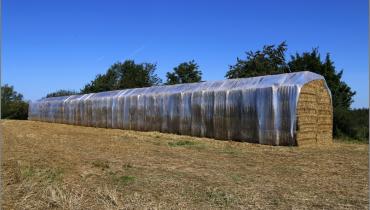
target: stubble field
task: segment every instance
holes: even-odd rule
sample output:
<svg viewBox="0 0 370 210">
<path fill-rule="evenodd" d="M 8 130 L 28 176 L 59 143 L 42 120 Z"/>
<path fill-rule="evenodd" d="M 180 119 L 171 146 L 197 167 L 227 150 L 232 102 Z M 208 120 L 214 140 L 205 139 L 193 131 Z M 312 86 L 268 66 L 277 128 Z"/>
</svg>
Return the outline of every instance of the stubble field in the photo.
<svg viewBox="0 0 370 210">
<path fill-rule="evenodd" d="M 0 124 L 2 155 L 1 159 L 2 205 L 3 209 L 150 209 L 214 209 L 218 208 L 241 209 L 368 209 L 368 145 L 362 144 L 335 143 L 319 146 L 291 147 L 278 147 L 175 135 L 155 132 L 140 132 L 25 121 L 1 120 Z"/>
</svg>

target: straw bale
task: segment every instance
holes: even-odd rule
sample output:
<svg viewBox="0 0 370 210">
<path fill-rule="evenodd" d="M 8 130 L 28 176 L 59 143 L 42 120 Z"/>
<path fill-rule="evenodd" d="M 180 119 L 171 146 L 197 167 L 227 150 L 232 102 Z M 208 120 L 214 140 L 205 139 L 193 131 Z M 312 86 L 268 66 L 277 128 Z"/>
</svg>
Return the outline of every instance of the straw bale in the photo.
<svg viewBox="0 0 370 210">
<path fill-rule="evenodd" d="M 302 145 L 315 142 L 316 143 L 332 141 L 332 108 L 330 96 L 328 91 L 323 80 L 315 80 L 306 84 L 302 87 L 298 102 L 297 111 L 297 144 Z"/>
</svg>

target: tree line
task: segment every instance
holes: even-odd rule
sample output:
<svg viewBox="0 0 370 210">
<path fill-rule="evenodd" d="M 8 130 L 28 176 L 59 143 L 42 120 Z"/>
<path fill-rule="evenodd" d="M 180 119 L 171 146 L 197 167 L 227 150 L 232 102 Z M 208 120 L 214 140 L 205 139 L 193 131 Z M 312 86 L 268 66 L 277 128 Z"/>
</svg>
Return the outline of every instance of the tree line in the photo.
<svg viewBox="0 0 370 210">
<path fill-rule="evenodd" d="M 322 59 L 318 48 L 314 48 L 310 51 L 287 56 L 287 45 L 285 41 L 277 45 L 264 45 L 261 50 L 247 52 L 244 58 L 237 58 L 235 65 L 230 65 L 224 77 L 228 79 L 241 78 L 286 73 L 304 71 L 309 71 L 317 73 L 325 77 L 328 86 L 331 91 L 333 104 L 334 121 L 333 132 L 335 137 L 347 137 L 359 140 L 367 140 L 369 135 L 368 130 L 368 109 L 350 109 L 353 100 L 353 96 L 356 94 L 342 79 L 343 70 L 338 71 L 328 52 Z M 96 75 L 94 79 L 85 85 L 80 91 L 66 90 L 60 90 L 47 94 L 46 97 L 63 96 L 77 94 L 82 94 L 124 89 L 131 88 L 148 87 L 158 85 L 169 85 L 198 82 L 202 82 L 202 73 L 198 64 L 193 60 L 181 63 L 166 74 L 166 82 L 162 81 L 155 72 L 158 65 L 151 63 L 137 63 L 133 60 L 126 60 L 126 61 L 114 63 L 105 73 Z M 13 90 L 12 86 L 6 85 L 2 87 L 2 118 L 21 119 L 27 119 L 27 103 L 23 101 L 23 96 Z"/>
</svg>

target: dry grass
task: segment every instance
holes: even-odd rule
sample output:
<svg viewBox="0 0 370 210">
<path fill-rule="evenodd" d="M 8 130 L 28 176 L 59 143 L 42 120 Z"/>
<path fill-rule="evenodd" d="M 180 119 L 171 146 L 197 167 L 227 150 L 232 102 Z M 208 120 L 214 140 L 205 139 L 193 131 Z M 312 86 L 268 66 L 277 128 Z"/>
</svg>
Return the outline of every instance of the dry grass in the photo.
<svg viewBox="0 0 370 210">
<path fill-rule="evenodd" d="M 182 136 L 152 132 L 141 132 L 95 128 L 27 121 L 1 121 L 3 144 L 2 163 L 3 209 L 141 209 L 145 208 L 156 209 L 213 209 L 217 208 L 248 209 L 367 209 L 369 204 L 368 195 L 368 145 L 337 143 L 327 145 L 298 147 L 277 147 Z"/>
</svg>

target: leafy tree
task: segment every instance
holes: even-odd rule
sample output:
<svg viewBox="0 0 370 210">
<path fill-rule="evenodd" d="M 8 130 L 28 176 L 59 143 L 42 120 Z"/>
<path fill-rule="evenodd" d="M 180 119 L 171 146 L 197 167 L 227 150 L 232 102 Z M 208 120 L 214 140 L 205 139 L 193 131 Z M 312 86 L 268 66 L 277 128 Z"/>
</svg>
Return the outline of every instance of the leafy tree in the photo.
<svg viewBox="0 0 370 210">
<path fill-rule="evenodd" d="M 78 92 L 71 90 L 60 90 L 53 92 L 46 95 L 46 98 L 53 97 L 65 96 L 74 95 L 78 94 Z"/>
<path fill-rule="evenodd" d="M 199 82 L 201 81 L 202 73 L 199 69 L 199 67 L 197 63 L 196 64 L 194 60 L 191 61 L 182 63 L 173 69 L 173 72 L 167 72 L 166 76 L 167 80 L 166 84 L 171 85 L 175 84 L 188 83 Z"/>
<path fill-rule="evenodd" d="M 98 74 L 93 81 L 92 81 L 84 87 L 81 91 L 81 93 L 88 93 L 97 92 L 108 91 L 117 89 L 117 83 L 116 85 L 118 78 L 117 73 L 115 70 L 119 64 L 117 63 L 115 64 L 113 64 L 110 69 L 108 69 L 107 73 L 102 75 L 103 74 Z"/>
<path fill-rule="evenodd" d="M 238 78 L 258 76 L 290 72 L 307 71 L 311 71 L 319 74 L 325 77 L 327 83 L 332 95 L 334 119 L 334 135 L 345 134 L 349 135 L 350 131 L 344 128 L 349 125 L 342 119 L 348 119 L 350 115 L 350 107 L 356 92 L 351 90 L 351 89 L 342 79 L 343 71 L 337 72 L 335 68 L 334 63 L 331 59 L 328 53 L 323 61 L 316 47 L 310 52 L 305 52 L 301 54 L 297 53 L 291 57 L 290 61 L 286 62 L 285 55 L 288 46 L 283 42 L 276 47 L 273 45 L 268 45 L 264 46 L 262 51 L 248 52 L 245 60 L 237 58 L 237 62 L 235 65 L 231 65 L 229 70 L 226 75 L 227 78 Z"/>
<path fill-rule="evenodd" d="M 327 83 L 330 90 L 331 90 L 333 102 L 333 107 L 339 107 L 349 110 L 350 106 L 353 101 L 353 96 L 357 93 L 351 90 L 351 89 L 342 79 L 343 70 L 338 72 L 337 72 L 335 68 L 334 63 L 331 59 L 329 54 L 327 54 L 324 61 L 321 60 L 320 55 L 317 48 L 315 48 L 310 52 L 305 52 L 301 54 L 295 53 L 297 54 L 291 57 L 291 61 L 287 64 L 292 72 L 303 71 L 311 71 L 319 74 L 325 77 Z"/>
<path fill-rule="evenodd" d="M 226 78 L 230 79 L 235 78 L 253 77 L 256 76 L 276 74 L 289 72 L 289 69 L 286 63 L 285 58 L 285 53 L 287 49 L 287 43 L 283 42 L 277 46 L 273 45 L 264 45 L 262 51 L 258 50 L 256 52 L 250 51 L 245 53 L 247 56 L 245 60 L 237 58 L 237 64 L 229 66 L 229 70 L 226 74 Z"/>
<path fill-rule="evenodd" d="M 155 74 L 156 66 L 155 64 L 147 63 L 136 64 L 133 60 L 126 60 L 124 63 L 118 62 L 114 64 L 107 70 L 106 74 L 101 74 L 97 75 L 95 79 L 85 86 L 81 91 L 81 93 L 86 93 L 106 91 L 122 89 L 143 87 L 147 87 L 155 85 L 159 85 L 161 82 L 160 78 Z"/>
<path fill-rule="evenodd" d="M 24 101 L 23 100 L 23 95 L 14 91 L 14 90 L 13 86 L 10 86 L 6 84 L 5 85 L 1 87 L 1 118 L 6 119 L 27 119 L 28 115 L 28 103 Z"/>
<path fill-rule="evenodd" d="M 291 60 L 288 65 L 291 71 L 311 71 L 319 74 L 325 77 L 328 86 L 331 91 L 332 96 L 334 125 L 333 130 L 335 136 L 340 136 L 344 134 L 354 137 L 353 133 L 349 127 L 347 120 L 350 114 L 350 107 L 353 102 L 353 96 L 357 93 L 351 89 L 342 79 L 343 71 L 337 72 L 335 68 L 334 63 L 331 59 L 329 54 L 326 55 L 325 60 L 321 60 L 317 47 L 310 52 L 305 52 L 301 54 L 301 55 L 297 53 L 296 55 L 291 57 Z"/>
<path fill-rule="evenodd" d="M 121 64 L 117 70 L 119 79 L 118 80 L 118 89 L 134 88 L 141 87 L 149 87 L 154 85 L 158 85 L 162 82 L 160 78 L 155 74 L 156 66 L 156 64 L 146 63 L 139 64 L 135 64 L 133 60 L 129 60 Z"/>
</svg>

